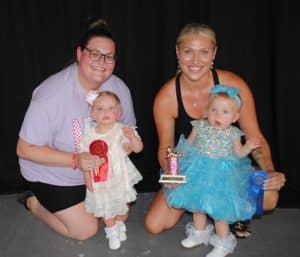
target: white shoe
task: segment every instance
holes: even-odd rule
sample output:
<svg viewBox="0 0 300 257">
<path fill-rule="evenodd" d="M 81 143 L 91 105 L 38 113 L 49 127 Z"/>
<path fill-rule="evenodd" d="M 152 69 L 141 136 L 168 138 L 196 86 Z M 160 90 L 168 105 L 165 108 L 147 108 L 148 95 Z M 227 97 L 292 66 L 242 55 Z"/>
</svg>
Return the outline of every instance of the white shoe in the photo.
<svg viewBox="0 0 300 257">
<path fill-rule="evenodd" d="M 209 241 L 209 239 L 213 229 L 212 225 L 208 224 L 205 230 L 196 230 L 192 223 L 188 223 L 186 226 L 186 230 L 187 238 L 186 238 L 181 241 L 181 245 L 186 248 L 190 248 L 203 244 L 207 245 Z"/>
<path fill-rule="evenodd" d="M 119 228 L 119 237 L 121 242 L 125 241 L 127 240 L 126 227 L 125 223 L 122 221 L 117 221 L 117 224 Z"/>
<path fill-rule="evenodd" d="M 186 248 L 192 248 L 196 246 L 200 245 L 204 242 L 198 240 L 194 240 L 196 239 L 192 237 L 188 237 L 186 238 L 181 241 L 181 245 Z"/>
<path fill-rule="evenodd" d="M 213 250 L 206 255 L 206 257 L 223 257 L 230 253 L 234 253 L 233 252 L 236 247 L 237 243 L 237 241 L 235 237 L 231 232 L 226 238 L 220 238 L 215 234 L 212 235 L 210 239 L 210 244 L 214 246 Z"/>
<path fill-rule="evenodd" d="M 105 227 L 105 229 L 104 229 L 106 233 L 106 238 L 108 238 L 109 242 L 109 248 L 113 250 L 115 250 L 119 249 L 121 245 L 119 237 L 119 228 L 117 224 L 116 224 L 112 227 Z"/>
<path fill-rule="evenodd" d="M 206 257 L 224 257 L 229 253 L 225 248 L 221 247 L 214 247 L 212 251 L 207 254 Z"/>
</svg>

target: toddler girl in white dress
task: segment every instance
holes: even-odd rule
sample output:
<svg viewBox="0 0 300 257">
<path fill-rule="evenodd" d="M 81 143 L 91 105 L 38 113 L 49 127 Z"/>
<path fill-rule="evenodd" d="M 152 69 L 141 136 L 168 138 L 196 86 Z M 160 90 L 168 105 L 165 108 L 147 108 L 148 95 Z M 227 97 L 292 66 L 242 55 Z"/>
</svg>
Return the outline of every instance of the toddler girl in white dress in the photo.
<svg viewBox="0 0 300 257">
<path fill-rule="evenodd" d="M 125 151 L 126 147 L 136 153 L 140 152 L 143 148 L 143 144 L 140 137 L 135 129 L 118 122 L 121 112 L 121 107 L 119 98 L 114 93 L 107 91 L 102 91 L 88 98 L 88 102 L 92 105 L 91 116 L 97 123 L 96 127 L 89 129 L 83 136 L 80 143 L 80 152 L 90 152 L 99 156 L 103 162 L 98 169 L 88 172 L 84 172 L 87 189 L 85 202 L 87 211 L 98 217 L 104 218 L 106 236 L 109 241 L 109 247 L 114 250 L 120 248 L 121 242 L 126 240 L 126 227 L 124 221 L 128 216 L 128 203 L 132 202 L 136 200 L 136 191 L 133 186 L 143 178 L 132 162 Z"/>
</svg>

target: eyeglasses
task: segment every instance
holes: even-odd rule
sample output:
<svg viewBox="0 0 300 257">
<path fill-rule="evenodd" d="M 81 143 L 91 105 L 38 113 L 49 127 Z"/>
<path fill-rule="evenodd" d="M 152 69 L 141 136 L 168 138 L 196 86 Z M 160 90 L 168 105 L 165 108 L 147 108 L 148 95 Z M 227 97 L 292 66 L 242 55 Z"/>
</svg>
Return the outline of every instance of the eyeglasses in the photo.
<svg viewBox="0 0 300 257">
<path fill-rule="evenodd" d="M 116 58 L 116 56 L 115 55 L 107 54 L 103 54 L 99 51 L 97 50 L 93 50 L 87 48 L 87 47 L 83 48 L 89 52 L 89 58 L 94 61 L 98 61 L 101 60 L 102 56 L 104 58 L 104 62 L 108 64 L 111 64 L 115 62 Z"/>
</svg>

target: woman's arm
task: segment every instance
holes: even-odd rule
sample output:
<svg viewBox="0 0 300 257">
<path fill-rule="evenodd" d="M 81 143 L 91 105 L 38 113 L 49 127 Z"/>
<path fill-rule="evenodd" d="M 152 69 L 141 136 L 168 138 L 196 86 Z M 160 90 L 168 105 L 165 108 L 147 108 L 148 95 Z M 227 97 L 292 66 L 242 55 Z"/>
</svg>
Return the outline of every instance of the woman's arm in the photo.
<svg viewBox="0 0 300 257">
<path fill-rule="evenodd" d="M 58 166 L 71 166 L 72 162 L 72 153 L 69 153 L 61 151 L 56 150 L 47 146 L 40 146 L 31 144 L 27 142 L 21 138 L 19 138 L 17 145 L 17 153 L 18 157 L 24 159 L 32 161 L 41 164 L 45 165 Z"/>
<path fill-rule="evenodd" d="M 27 142 L 21 138 L 19 138 L 16 151 L 19 158 L 29 160 L 43 165 L 56 166 L 69 167 L 73 167 L 74 163 L 73 157 L 73 153 L 65 152 L 54 149 L 47 146 L 40 146 L 31 144 Z M 84 171 L 88 171 L 98 167 L 103 162 L 102 159 L 95 155 L 91 155 L 89 152 L 84 152 L 77 155 L 75 166 L 79 168 Z"/>
<path fill-rule="evenodd" d="M 174 147 L 175 127 L 175 118 L 177 114 L 177 104 L 176 97 L 174 80 L 164 85 L 157 94 L 154 100 L 153 111 L 154 119 L 156 127 L 158 138 L 159 145 L 158 148 L 158 158 L 160 165 L 163 170 L 167 170 L 167 147 Z"/>
<path fill-rule="evenodd" d="M 270 177 L 265 181 L 264 186 L 265 191 L 264 204 L 264 209 L 271 209 L 275 208 L 278 201 L 279 197 L 278 191 L 284 186 L 286 180 L 285 175 L 281 172 L 275 171 L 272 159 L 269 145 L 267 141 L 263 135 L 259 127 L 255 108 L 254 99 L 252 94 L 247 84 L 241 78 L 234 74 L 230 72 L 226 72 L 220 71 L 221 76 L 221 81 L 226 85 L 233 85 L 239 88 L 242 101 L 242 106 L 241 113 L 239 121 L 240 128 L 245 132 L 246 140 L 256 138 L 260 141 L 261 147 L 257 149 L 252 152 L 253 157 L 262 170 L 263 169 L 267 171 Z"/>
<path fill-rule="evenodd" d="M 246 140 L 251 140 L 258 139 L 262 145 L 260 147 L 252 151 L 253 157 L 260 167 L 260 168 L 265 170 L 272 174 L 275 170 L 271 155 L 269 144 L 263 135 L 259 127 L 256 114 L 253 95 L 248 87 L 244 81 L 239 84 L 240 91 L 240 95 L 242 99 L 243 104 L 242 105 L 241 113 L 239 122 L 241 129 L 245 132 Z M 285 181 L 284 175 L 281 173 L 283 175 L 277 174 L 280 178 L 274 185 L 273 183 L 274 181 L 270 184 L 267 183 L 267 190 L 278 190 L 284 185 Z"/>
</svg>

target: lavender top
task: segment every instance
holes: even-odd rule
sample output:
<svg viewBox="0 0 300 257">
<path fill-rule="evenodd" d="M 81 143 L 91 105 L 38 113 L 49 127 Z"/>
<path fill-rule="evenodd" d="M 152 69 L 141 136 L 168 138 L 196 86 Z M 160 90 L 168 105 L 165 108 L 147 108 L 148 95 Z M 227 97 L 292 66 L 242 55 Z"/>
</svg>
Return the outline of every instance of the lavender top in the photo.
<svg viewBox="0 0 300 257">
<path fill-rule="evenodd" d="M 72 125 L 75 120 L 79 125 L 79 136 L 90 127 L 94 124 L 90 116 L 90 106 L 85 100 L 87 92 L 81 86 L 77 78 L 77 65 L 76 63 L 69 66 L 63 70 L 51 76 L 44 81 L 34 90 L 30 104 L 25 116 L 19 135 L 22 139 L 31 144 L 41 146 L 48 146 L 55 149 L 67 152 L 72 152 L 76 151 L 74 130 Z M 84 184 L 83 174 L 80 170 L 74 171 L 69 167 L 57 167 L 41 164 L 20 158 L 19 161 L 21 172 L 25 179 L 35 182 L 41 182 L 54 185 L 69 186 Z M 123 112 L 120 122 L 133 126 L 137 123 L 136 122 L 131 95 L 129 89 L 121 79 L 113 75 L 101 85 L 100 91 L 105 90 L 111 91 L 117 94 L 121 101 Z"/>
</svg>

